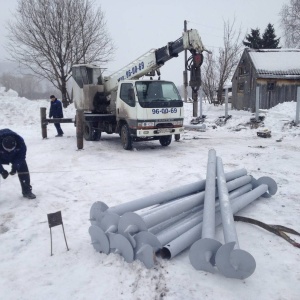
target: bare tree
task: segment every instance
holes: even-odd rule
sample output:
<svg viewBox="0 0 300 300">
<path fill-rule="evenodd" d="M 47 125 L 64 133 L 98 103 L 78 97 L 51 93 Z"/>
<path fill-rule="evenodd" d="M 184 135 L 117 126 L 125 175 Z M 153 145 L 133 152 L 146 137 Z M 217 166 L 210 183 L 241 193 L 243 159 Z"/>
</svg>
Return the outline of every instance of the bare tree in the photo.
<svg viewBox="0 0 300 300">
<path fill-rule="evenodd" d="M 224 21 L 224 26 L 223 47 L 219 47 L 218 56 L 213 53 L 207 54 L 207 58 L 204 63 L 203 70 L 203 90 L 210 103 L 215 102 L 222 104 L 223 102 L 222 96 L 223 88 L 225 84 L 231 77 L 238 63 L 243 46 L 241 42 L 241 30 L 237 31 L 234 29 L 235 23 L 235 19 L 232 23 Z M 217 93 L 217 99 L 215 99 L 215 93 Z"/>
<path fill-rule="evenodd" d="M 67 90 L 67 82 L 70 77 L 71 69 L 72 65 L 80 63 L 87 63 L 96 62 L 105 63 L 111 59 L 114 50 L 114 46 L 108 33 L 106 28 L 105 17 L 100 7 L 96 8 L 93 0 L 18 0 L 18 7 L 15 16 L 15 20 L 8 24 L 9 42 L 7 47 L 12 58 L 12 60 L 17 61 L 31 70 L 37 75 L 47 79 L 52 83 L 54 87 L 61 91 L 63 104 L 66 108 L 72 100 Z"/>
<path fill-rule="evenodd" d="M 294 47 L 299 48 L 300 46 L 300 0 L 290 0 L 290 4 L 284 4 L 282 8 L 280 13 L 281 19 L 281 26 L 283 30 L 285 39 L 285 46 L 288 47 Z"/>
<path fill-rule="evenodd" d="M 218 78 L 216 71 L 217 67 L 216 66 L 216 62 L 214 58 L 214 54 L 213 52 L 211 53 L 206 53 L 203 66 L 202 67 L 202 88 L 205 95 L 208 100 L 209 103 L 213 103 L 214 101 L 215 96 L 217 88 L 217 76 Z"/>
</svg>

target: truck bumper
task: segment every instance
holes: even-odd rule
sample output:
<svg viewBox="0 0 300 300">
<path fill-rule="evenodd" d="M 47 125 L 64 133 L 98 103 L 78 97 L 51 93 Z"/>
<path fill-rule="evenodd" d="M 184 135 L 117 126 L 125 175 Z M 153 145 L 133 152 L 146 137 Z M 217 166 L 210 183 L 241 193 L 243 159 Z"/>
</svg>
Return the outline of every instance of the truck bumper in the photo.
<svg viewBox="0 0 300 300">
<path fill-rule="evenodd" d="M 170 128 L 152 129 L 140 129 L 136 130 L 136 136 L 139 137 L 149 137 L 162 136 L 178 134 L 182 134 L 184 131 L 184 127 L 180 127 L 178 128 Z"/>
</svg>

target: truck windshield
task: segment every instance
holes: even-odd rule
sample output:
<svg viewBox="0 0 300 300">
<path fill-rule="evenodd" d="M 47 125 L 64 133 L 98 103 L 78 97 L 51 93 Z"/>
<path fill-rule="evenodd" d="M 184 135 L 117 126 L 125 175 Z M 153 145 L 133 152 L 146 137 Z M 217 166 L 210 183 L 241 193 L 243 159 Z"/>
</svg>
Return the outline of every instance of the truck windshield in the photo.
<svg viewBox="0 0 300 300">
<path fill-rule="evenodd" d="M 183 107 L 183 102 L 176 87 L 173 82 L 161 81 L 139 81 L 135 83 L 136 87 L 139 104 L 143 107 L 147 107 L 151 108 L 156 107 Z"/>
</svg>

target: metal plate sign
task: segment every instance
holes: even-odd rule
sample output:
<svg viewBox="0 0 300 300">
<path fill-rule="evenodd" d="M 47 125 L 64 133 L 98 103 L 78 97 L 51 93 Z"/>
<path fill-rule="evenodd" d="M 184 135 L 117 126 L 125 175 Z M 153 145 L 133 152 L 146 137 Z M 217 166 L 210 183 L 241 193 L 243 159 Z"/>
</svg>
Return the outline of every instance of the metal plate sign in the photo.
<svg viewBox="0 0 300 300">
<path fill-rule="evenodd" d="M 48 214 L 47 215 L 48 219 L 48 223 L 50 228 L 56 226 L 61 225 L 63 224 L 62 219 L 61 211 L 57 211 L 59 212 Z"/>
</svg>

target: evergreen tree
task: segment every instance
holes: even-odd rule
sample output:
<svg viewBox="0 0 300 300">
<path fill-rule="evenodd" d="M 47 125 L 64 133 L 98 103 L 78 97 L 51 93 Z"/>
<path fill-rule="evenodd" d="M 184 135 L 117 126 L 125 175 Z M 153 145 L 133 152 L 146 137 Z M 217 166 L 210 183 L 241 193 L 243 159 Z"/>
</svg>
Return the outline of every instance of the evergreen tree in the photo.
<svg viewBox="0 0 300 300">
<path fill-rule="evenodd" d="M 244 46 L 254 49 L 278 49 L 280 38 L 276 38 L 274 27 L 269 23 L 266 28 L 262 37 L 260 35 L 260 31 L 257 27 L 257 29 L 251 29 L 251 34 L 247 34 L 245 38 L 245 41 L 243 41 Z"/>
<path fill-rule="evenodd" d="M 276 49 L 281 47 L 278 47 L 278 46 L 280 39 L 281 38 L 276 38 L 274 27 L 269 23 L 262 37 L 262 48 L 265 49 Z"/>
<path fill-rule="evenodd" d="M 251 34 L 247 34 L 245 38 L 246 41 L 243 41 L 243 44 L 247 47 L 254 49 L 261 49 L 262 47 L 262 39 L 260 36 L 260 31 L 257 27 L 257 29 L 251 29 Z"/>
</svg>

